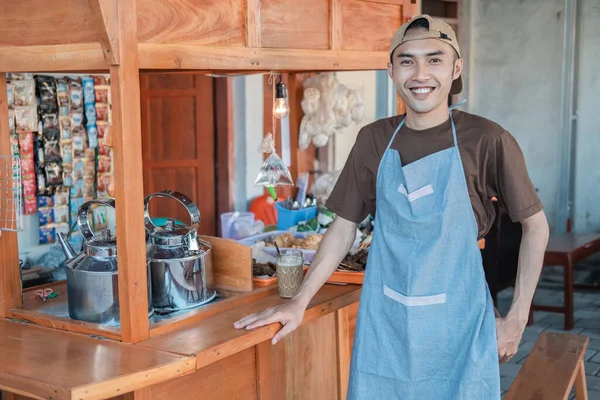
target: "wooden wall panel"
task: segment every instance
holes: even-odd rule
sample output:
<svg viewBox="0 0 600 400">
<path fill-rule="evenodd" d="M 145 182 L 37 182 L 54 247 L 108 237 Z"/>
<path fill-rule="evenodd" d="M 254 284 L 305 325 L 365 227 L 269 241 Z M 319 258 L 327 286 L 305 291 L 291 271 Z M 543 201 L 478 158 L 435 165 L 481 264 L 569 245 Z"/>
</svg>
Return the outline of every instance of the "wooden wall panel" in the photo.
<svg viewBox="0 0 600 400">
<path fill-rule="evenodd" d="M 387 51 L 394 32 L 399 28 L 402 23 L 402 6 L 395 4 L 387 4 L 357 0 L 344 0 L 342 3 L 342 17 L 343 21 L 342 36 L 342 50 Z M 382 64 L 382 69 L 386 66 Z"/>
<path fill-rule="evenodd" d="M 329 0 L 298 0 L 293 2 L 280 0 L 262 0 L 260 17 L 261 25 L 261 43 L 263 48 L 315 49 L 330 49 L 330 9 Z"/>
<path fill-rule="evenodd" d="M 236 45 L 243 46 L 245 41 L 244 24 L 245 15 L 244 0 L 137 0 L 138 30 L 138 38 L 139 42 L 164 43 L 180 43 L 204 45 Z"/>
<path fill-rule="evenodd" d="M 0 3 L 0 46 L 52 45 L 57 44 L 85 43 L 98 42 L 97 30 L 87 1 L 75 0 L 37 0 L 17 1 L 5 0 Z"/>
<path fill-rule="evenodd" d="M 215 132 L 212 78 L 199 74 L 166 74 L 144 73 L 141 78 L 143 155 L 144 179 L 144 194 L 167 190 L 176 190 L 190 198 L 198 207 L 201 213 L 200 234 L 216 235 Z M 151 216 L 173 217 L 187 224 L 190 220 L 186 210 L 177 202 L 171 199 L 153 198 L 150 207 Z"/>
<path fill-rule="evenodd" d="M 338 388 L 336 384 L 338 379 L 337 366 L 336 331 L 336 320 L 334 312 L 317 319 L 310 323 L 302 326 L 285 339 L 286 375 L 286 391 L 288 400 L 329 400 L 338 398 Z"/>
<path fill-rule="evenodd" d="M 150 394 L 147 398 L 159 399 L 196 400 L 196 399 L 211 400 L 225 399 L 230 400 L 248 400 L 257 399 L 255 346 L 198 370 L 194 373 L 148 388 Z"/>
</svg>

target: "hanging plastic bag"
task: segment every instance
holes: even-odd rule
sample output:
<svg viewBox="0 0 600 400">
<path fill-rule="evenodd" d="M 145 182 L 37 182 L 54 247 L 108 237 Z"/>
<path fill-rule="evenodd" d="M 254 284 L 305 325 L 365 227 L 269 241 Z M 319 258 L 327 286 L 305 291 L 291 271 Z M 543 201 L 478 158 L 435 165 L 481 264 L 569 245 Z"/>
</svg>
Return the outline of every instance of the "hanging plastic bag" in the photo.
<svg viewBox="0 0 600 400">
<path fill-rule="evenodd" d="M 255 181 L 255 185 L 268 187 L 285 186 L 293 186 L 293 180 L 288 169 L 280 157 L 276 154 L 273 139 L 271 134 L 268 134 L 263 140 L 261 147 L 263 153 L 272 153 L 264 162 L 260 168 L 258 175 Z"/>
</svg>

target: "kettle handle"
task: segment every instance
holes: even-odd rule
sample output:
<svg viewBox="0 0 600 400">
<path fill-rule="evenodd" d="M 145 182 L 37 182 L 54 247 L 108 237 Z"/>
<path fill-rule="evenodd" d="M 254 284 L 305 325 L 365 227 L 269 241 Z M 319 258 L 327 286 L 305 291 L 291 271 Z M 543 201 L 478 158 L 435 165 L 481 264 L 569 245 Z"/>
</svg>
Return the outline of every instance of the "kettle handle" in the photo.
<svg viewBox="0 0 600 400">
<path fill-rule="evenodd" d="M 144 212 L 145 226 L 148 232 L 152 232 L 156 227 L 152 221 L 149 214 L 148 205 L 150 201 L 154 197 L 159 197 L 170 198 L 176 200 L 186 208 L 190 216 L 191 221 L 190 230 L 198 230 L 200 223 L 200 213 L 198 208 L 194 202 L 186 196 L 178 192 L 170 190 L 163 191 L 151 194 L 144 199 Z"/>
<path fill-rule="evenodd" d="M 90 241 L 94 238 L 95 234 L 90 228 L 88 216 L 90 209 L 93 204 L 108 206 L 115 208 L 115 199 L 97 199 L 86 202 L 79 208 L 77 222 L 80 231 L 85 241 Z"/>
</svg>

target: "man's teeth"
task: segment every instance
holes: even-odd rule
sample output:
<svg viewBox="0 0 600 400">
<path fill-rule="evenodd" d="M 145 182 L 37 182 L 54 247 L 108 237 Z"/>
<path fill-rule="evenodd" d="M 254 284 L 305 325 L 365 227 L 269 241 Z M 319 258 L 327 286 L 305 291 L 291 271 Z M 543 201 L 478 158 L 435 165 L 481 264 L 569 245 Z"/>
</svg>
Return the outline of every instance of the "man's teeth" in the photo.
<svg viewBox="0 0 600 400">
<path fill-rule="evenodd" d="M 411 91 L 412 91 L 419 94 L 424 94 L 429 93 L 434 89 L 430 87 L 426 88 L 412 88 Z"/>
</svg>

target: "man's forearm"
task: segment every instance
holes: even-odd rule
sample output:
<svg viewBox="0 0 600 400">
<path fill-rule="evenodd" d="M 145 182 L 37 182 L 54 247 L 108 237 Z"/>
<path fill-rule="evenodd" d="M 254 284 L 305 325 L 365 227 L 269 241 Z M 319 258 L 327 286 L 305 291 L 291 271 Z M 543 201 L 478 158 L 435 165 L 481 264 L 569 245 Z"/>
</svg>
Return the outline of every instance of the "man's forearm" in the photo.
<svg viewBox="0 0 600 400">
<path fill-rule="evenodd" d="M 350 249 L 356 238 L 356 234 L 357 224 L 341 218 L 338 216 L 326 232 L 320 245 L 313 259 L 301 286 L 294 298 L 307 306 L 312 298 L 325 283 L 333 273 Z"/>
<path fill-rule="evenodd" d="M 507 318 L 515 319 L 524 327 L 527 322 L 530 307 L 533 297 L 540 275 L 543 263 L 544 253 L 547 245 L 549 233 L 547 221 L 544 212 L 540 212 L 522 222 L 523 230 L 518 261 L 518 268 L 513 299 Z"/>
</svg>

